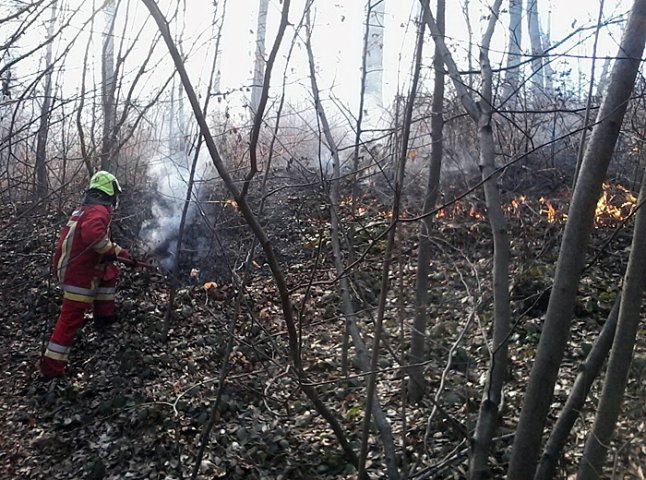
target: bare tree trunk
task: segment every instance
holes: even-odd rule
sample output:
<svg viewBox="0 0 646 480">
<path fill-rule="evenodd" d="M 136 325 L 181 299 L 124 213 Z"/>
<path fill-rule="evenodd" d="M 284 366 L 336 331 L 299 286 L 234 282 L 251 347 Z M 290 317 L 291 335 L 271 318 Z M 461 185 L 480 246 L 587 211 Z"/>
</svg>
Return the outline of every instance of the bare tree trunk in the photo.
<svg viewBox="0 0 646 480">
<path fill-rule="evenodd" d="M 352 195 L 351 204 L 351 214 L 353 218 L 356 211 L 356 205 L 360 191 L 357 177 L 359 170 L 360 159 L 361 141 L 363 130 L 364 108 L 366 101 L 367 75 L 367 60 L 370 28 L 369 24 L 372 11 L 372 3 L 368 0 L 368 8 L 366 16 L 366 23 L 364 33 L 363 42 L 360 87 L 359 105 L 356 122 L 355 139 L 353 151 L 353 169 L 351 183 Z M 348 371 L 350 340 L 350 316 L 346 314 L 345 318 L 344 331 L 342 341 L 341 364 L 341 372 L 343 376 L 348 376 Z M 352 250 L 352 244 L 354 240 L 354 232 L 351 225 L 348 234 L 348 240 L 350 244 L 350 253 Z M 347 283 L 348 279 L 341 279 Z"/>
<path fill-rule="evenodd" d="M 527 0 L 527 15 L 528 29 L 532 54 L 533 58 L 531 63 L 532 67 L 532 79 L 531 77 L 532 92 L 536 98 L 541 93 L 545 85 L 543 65 L 543 46 L 541 38 L 541 30 L 539 21 L 538 6 L 538 0 Z"/>
<path fill-rule="evenodd" d="M 481 171 L 489 220 L 492 229 L 494 244 L 493 292 L 494 296 L 494 328 L 490 367 L 474 436 L 470 464 L 470 478 L 482 478 L 486 475 L 488 454 L 492 438 L 497 425 L 507 362 L 507 342 L 511 316 L 509 300 L 509 263 L 510 251 L 506 222 L 496 181 L 495 153 L 491 120 L 493 110 L 492 99 L 493 76 L 488 54 L 489 46 L 499 14 L 502 0 L 496 0 L 491 7 L 489 21 L 481 43 L 480 52 L 481 84 L 480 102 L 476 103 L 461 81 L 455 61 L 440 35 L 427 0 L 420 0 L 424 9 L 425 21 L 429 26 L 460 99 L 470 116 L 478 125 L 480 152 L 479 164 Z"/>
<path fill-rule="evenodd" d="M 643 259 L 646 252 L 646 210 L 641 208 L 636 215 L 633 237 L 627 269 L 624 279 L 624 286 L 616 330 L 605 377 L 604 384 L 592 430 L 588 435 L 585 445 L 583 456 L 580 462 L 577 479 L 584 480 L 601 478 L 608 448 L 620 413 L 640 322 L 643 294 L 646 283 L 646 270 Z M 639 204 L 646 199 L 646 176 L 643 176 L 639 200 Z M 646 22 L 641 26 L 646 29 Z"/>
<path fill-rule="evenodd" d="M 604 60 L 602 69 L 597 87 L 596 94 L 597 99 L 601 99 L 605 94 L 608 82 L 608 73 L 610 68 L 611 62 L 611 58 L 609 57 Z"/>
<path fill-rule="evenodd" d="M 507 54 L 507 69 L 505 73 L 502 101 L 506 102 L 514 95 L 517 90 L 519 85 L 520 69 L 520 58 L 522 39 L 522 0 L 509 0 L 509 24 Z"/>
<path fill-rule="evenodd" d="M 381 290 L 375 324 L 370 366 L 371 373 L 368 377 L 366 400 L 366 407 L 363 420 L 361 440 L 361 450 L 359 461 L 358 478 L 363 479 L 366 474 L 366 462 L 368 450 L 368 441 L 372 410 L 376 390 L 378 362 L 380 354 L 380 346 L 386 303 L 389 287 L 389 280 L 400 210 L 401 199 L 407 158 L 414 105 L 418 87 L 422 62 L 425 28 L 425 24 L 420 21 L 417 38 L 415 60 L 412 80 L 403 119 L 402 134 L 399 146 L 398 159 L 398 166 L 395 177 L 395 187 L 392 210 L 392 220 L 390 224 L 382 269 Z"/>
<path fill-rule="evenodd" d="M 589 87 L 585 112 L 577 156 L 577 161 L 573 181 L 573 189 L 575 188 L 578 175 L 585 150 L 585 144 L 587 137 L 587 133 L 591 110 L 594 85 L 597 49 L 598 43 L 598 39 L 601 28 L 601 24 L 603 16 L 604 0 L 600 0 L 597 26 L 594 39 L 590 76 Z"/>
<path fill-rule="evenodd" d="M 610 86 L 597 117 L 598 121 L 588 145 L 570 207 L 543 329 L 527 388 L 514 442 L 508 473 L 509 480 L 525 480 L 534 476 L 543 430 L 552 399 L 554 387 L 569 334 L 579 279 L 584 262 L 586 249 L 593 222 L 596 205 L 601 192 L 602 184 L 614 149 L 633 88 L 646 38 L 646 0 L 635 0 L 614 67 Z"/>
<path fill-rule="evenodd" d="M 52 102 L 51 94 L 52 90 L 52 54 L 53 42 L 51 41 L 47 45 L 45 60 L 45 83 L 38 130 L 35 166 L 37 179 L 36 194 L 38 199 L 43 199 L 47 197 L 48 191 L 47 156 L 47 151 L 46 151 Z M 47 29 L 47 38 L 51 39 L 54 31 L 54 27 L 56 20 L 57 3 L 55 1 L 51 8 L 51 15 Z"/>
<path fill-rule="evenodd" d="M 81 154 L 83 160 L 89 177 L 93 175 L 94 171 L 94 167 L 87 149 L 85 135 L 82 123 L 82 114 L 85 103 L 85 99 L 87 71 L 89 50 L 93 42 L 89 39 L 84 53 L 81 81 L 81 85 L 79 97 L 79 103 L 76 116 L 76 123 L 79 139 Z M 94 31 L 94 14 L 90 26 L 90 31 Z M 95 6 L 95 0 L 93 0 L 92 7 L 92 12 L 96 11 Z"/>
<path fill-rule="evenodd" d="M 265 71 L 265 44 L 268 8 L 269 0 L 259 0 L 259 7 L 257 19 L 256 38 L 256 46 L 253 81 L 252 87 L 251 108 L 253 116 L 257 112 L 260 101 Z"/>
<path fill-rule="evenodd" d="M 411 365 L 409 369 L 408 398 L 411 402 L 417 403 L 423 398 L 426 387 L 426 382 L 423 369 L 419 364 L 425 360 L 426 331 L 428 310 L 428 296 L 430 265 L 432 246 L 429 236 L 432 228 L 432 222 L 429 213 L 435 206 L 438 194 L 443 153 L 443 129 L 444 125 L 443 112 L 445 79 L 443 61 L 438 47 L 436 45 L 433 63 L 434 75 L 434 84 L 431 111 L 431 151 L 426 192 L 422 209 L 423 219 L 420 223 L 420 232 L 416 273 L 415 300 L 415 315 L 411 337 L 409 360 Z M 439 31 L 443 36 L 445 29 L 445 0 L 438 0 L 436 19 Z"/>
<path fill-rule="evenodd" d="M 365 68 L 366 81 L 365 86 L 366 103 L 365 107 L 366 120 L 370 128 L 376 127 L 383 107 L 383 54 L 384 32 L 384 17 L 386 0 L 368 0 L 368 6 L 369 12 L 367 18 L 367 44 Z"/>
<path fill-rule="evenodd" d="M 288 23 L 288 19 L 290 4 L 290 0 L 284 0 L 280 21 L 273 46 L 265 65 L 264 58 L 262 63 L 264 75 L 261 80 L 260 89 L 260 94 L 258 102 L 253 113 L 253 124 L 250 138 L 249 151 L 250 167 L 241 191 L 242 196 L 246 196 L 252 179 L 258 171 L 257 160 L 257 147 L 261 129 L 263 122 L 263 117 L 269 95 L 269 91 L 273 67 Z"/>
<path fill-rule="evenodd" d="M 294 314 L 295 309 L 291 301 L 289 290 L 284 273 L 279 263 L 270 241 L 246 199 L 241 193 L 236 183 L 225 166 L 201 109 L 200 105 L 181 58 L 173 41 L 166 21 L 154 0 L 142 0 L 152 15 L 166 43 L 175 65 L 185 87 L 187 97 L 190 102 L 215 168 L 224 182 L 250 228 L 262 247 L 276 284 L 288 335 L 289 350 L 290 358 L 300 385 L 302 389 L 317 411 L 329 424 L 346 456 L 354 465 L 358 465 L 358 459 L 352 447 L 346 437 L 342 427 L 334 413 L 330 411 L 320 398 L 314 386 L 308 382 L 298 348 L 298 336 Z M 283 0 L 287 5 L 290 0 Z"/>
<path fill-rule="evenodd" d="M 462 7 L 464 17 L 467 28 L 468 39 L 467 44 L 467 53 L 468 71 L 473 72 L 474 69 L 473 64 L 473 30 L 471 25 L 470 6 L 470 0 L 464 0 L 464 3 Z M 470 73 L 467 80 L 466 84 L 468 87 L 469 91 L 473 90 L 473 75 Z"/>
<path fill-rule="evenodd" d="M 556 477 L 558 461 L 569 434 L 574 424 L 579 417 L 582 409 L 593 383 L 599 374 L 612 345 L 617 323 L 621 292 L 599 335 L 581 367 L 565 405 L 561 411 L 547 442 L 536 473 L 534 480 L 552 480 Z"/>
<path fill-rule="evenodd" d="M 488 54 L 489 45 L 500 7 L 500 2 L 495 2 L 492 8 L 490 21 L 480 49 L 481 81 L 481 113 L 478 121 L 480 152 L 480 166 L 489 222 L 492 230 L 494 246 L 493 271 L 494 318 L 492 350 L 489 369 L 472 444 L 472 452 L 469 471 L 471 480 L 488 478 L 488 456 L 492 439 L 498 425 L 503 388 L 507 367 L 507 343 L 511 320 L 509 292 L 509 273 L 510 251 L 507 224 L 502 207 L 502 202 L 497 184 L 498 174 L 496 174 L 495 151 L 492 126 L 493 98 L 493 76 Z"/>
<path fill-rule="evenodd" d="M 105 11 L 105 19 L 106 23 L 105 27 L 102 52 L 102 76 L 101 93 L 103 116 L 103 123 L 101 153 L 101 170 L 110 170 L 113 168 L 111 155 L 115 141 L 113 137 L 113 127 L 116 113 L 114 96 L 116 87 L 116 83 L 114 57 L 114 31 L 117 7 L 116 0 L 107 0 L 104 7 Z"/>
<path fill-rule="evenodd" d="M 538 9 L 538 0 L 527 0 L 527 19 L 531 50 L 531 52 L 534 57 L 532 61 L 532 77 L 531 82 L 533 94 L 537 99 L 540 93 L 549 95 L 553 90 L 553 79 L 554 73 L 549 58 L 546 54 L 550 47 L 550 32 L 543 33 L 540 23 L 540 17 Z"/>
<path fill-rule="evenodd" d="M 358 363 L 363 371 L 370 371 L 370 364 L 365 346 L 355 320 L 355 314 L 349 293 L 349 284 L 347 275 L 343 275 L 344 269 L 340 238 L 339 203 L 340 198 L 339 185 L 341 177 L 340 162 L 337 144 L 333 137 L 326 113 L 322 107 L 316 74 L 314 55 L 311 44 L 311 29 L 309 8 L 307 14 L 307 26 L 306 47 L 309 63 L 311 85 L 316 109 L 333 161 L 333 177 L 330 182 L 330 233 L 333 250 L 334 262 L 337 274 L 341 276 L 339 283 L 339 291 L 342 301 L 342 306 L 348 330 L 352 337 L 357 350 Z M 383 442 L 386 467 L 389 479 L 399 479 L 400 475 L 397 466 L 396 449 L 391 427 L 385 414 L 379 404 L 377 393 L 373 392 L 372 412 Z"/>
<path fill-rule="evenodd" d="M 551 31 L 549 26 L 551 21 L 551 11 L 548 11 L 548 30 L 540 36 L 543 58 L 544 80 L 544 91 L 546 95 L 554 95 L 554 73 L 549 55 L 546 54 L 551 47 Z"/>
</svg>

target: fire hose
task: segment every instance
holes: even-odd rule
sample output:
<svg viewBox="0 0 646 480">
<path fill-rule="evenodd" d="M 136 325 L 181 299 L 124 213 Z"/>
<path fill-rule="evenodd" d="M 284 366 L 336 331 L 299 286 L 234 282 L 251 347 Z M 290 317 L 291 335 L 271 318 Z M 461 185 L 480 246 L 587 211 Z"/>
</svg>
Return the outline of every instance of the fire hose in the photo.
<svg viewBox="0 0 646 480">
<path fill-rule="evenodd" d="M 116 260 L 121 263 L 127 266 L 132 267 L 139 267 L 147 269 L 156 270 L 159 268 L 155 265 L 134 259 L 128 259 L 121 257 L 117 256 Z"/>
</svg>

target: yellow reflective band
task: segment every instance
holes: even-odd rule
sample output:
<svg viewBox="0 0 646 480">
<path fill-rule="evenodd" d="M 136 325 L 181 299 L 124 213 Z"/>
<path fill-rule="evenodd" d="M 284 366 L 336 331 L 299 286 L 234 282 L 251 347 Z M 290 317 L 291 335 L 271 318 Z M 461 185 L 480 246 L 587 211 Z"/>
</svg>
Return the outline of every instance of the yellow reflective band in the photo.
<svg viewBox="0 0 646 480">
<path fill-rule="evenodd" d="M 63 361 L 67 361 L 68 359 L 68 354 L 66 353 L 62 353 L 54 352 L 48 349 L 47 349 L 44 354 L 45 357 L 51 358 L 55 360 Z"/>
<path fill-rule="evenodd" d="M 75 231 L 77 227 L 77 220 L 70 220 L 68 223 L 69 230 L 67 235 L 65 238 L 61 247 L 61 255 L 57 267 L 57 276 L 60 282 L 64 281 L 66 268 L 68 263 L 70 259 L 70 255 L 72 247 L 72 243 L 75 235 Z"/>
<path fill-rule="evenodd" d="M 95 251 L 102 254 L 108 252 L 114 245 L 109 239 L 106 233 L 106 236 L 102 239 L 95 243 L 94 247 L 93 247 Z"/>
<path fill-rule="evenodd" d="M 83 295 L 70 292 L 64 292 L 64 298 L 67 299 L 79 302 L 86 303 L 90 303 L 90 304 L 94 302 L 94 297 L 92 296 Z"/>
</svg>

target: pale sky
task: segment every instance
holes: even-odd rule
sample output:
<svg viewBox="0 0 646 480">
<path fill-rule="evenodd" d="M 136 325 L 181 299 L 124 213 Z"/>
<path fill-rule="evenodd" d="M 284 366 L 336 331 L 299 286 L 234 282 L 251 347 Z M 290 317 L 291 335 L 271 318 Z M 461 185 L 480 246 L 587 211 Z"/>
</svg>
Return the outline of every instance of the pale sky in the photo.
<svg viewBox="0 0 646 480">
<path fill-rule="evenodd" d="M 358 103 L 359 81 L 365 2 L 361 0 L 316 0 L 314 48 L 318 63 L 319 81 L 324 92 L 332 93 L 354 109 Z M 221 52 L 222 91 L 239 90 L 251 84 L 255 46 L 255 35 L 258 0 L 228 0 Z M 407 91 L 415 30 L 414 24 L 408 20 L 416 16 L 418 0 L 386 0 L 384 60 L 384 100 L 387 105 L 399 88 Z M 211 24 L 213 16 L 213 0 L 186 0 L 185 50 L 192 48 L 188 64 L 194 83 L 199 91 L 208 81 L 210 61 L 206 51 L 213 46 Z M 570 33 L 572 28 L 596 23 L 599 0 L 538 0 L 543 30 L 550 29 L 552 42 L 556 42 Z M 460 67 L 466 70 L 466 26 L 462 9 L 465 0 L 447 0 L 447 34 Z M 305 50 L 298 46 L 291 57 L 289 75 L 290 91 L 295 98 L 307 99 L 309 95 L 309 82 Z M 148 18 L 148 11 L 139 0 L 123 1 L 115 33 L 117 44 L 123 33 L 122 28 L 126 5 L 130 3 L 128 38 L 134 38 L 142 21 Z M 78 84 L 87 36 L 82 36 L 67 62 L 63 85 L 72 95 Z M 165 44 L 160 41 L 155 54 L 156 70 L 141 91 L 144 95 L 153 83 L 166 77 L 172 68 Z M 567 51 L 575 55 L 589 55 L 592 50 L 591 30 L 575 37 L 557 49 L 558 54 Z M 615 55 L 623 25 L 603 29 L 600 39 L 599 55 Z M 131 60 L 126 66 L 126 71 L 136 71 L 156 29 L 150 19 Z M 500 62 L 506 45 L 507 15 L 503 12 L 492 45 L 491 57 L 494 63 Z M 294 30 L 290 27 L 286 34 L 273 75 L 272 91 L 277 92 L 281 85 L 285 59 Z M 476 44 L 484 22 L 479 19 L 491 2 L 483 0 L 470 0 L 471 21 Z M 267 53 L 272 46 L 282 5 L 278 0 L 270 0 L 266 46 Z M 633 3 L 629 0 L 605 1 L 604 19 L 615 17 L 627 11 Z M 101 13 L 94 22 L 95 40 L 91 53 L 98 62 L 101 46 L 99 36 L 105 21 Z M 68 39 L 77 32 L 92 6 L 92 1 L 84 0 L 82 12 L 65 35 Z M 305 0 L 292 0 L 289 20 L 294 24 L 299 21 Z M 564 60 L 576 71 L 580 69 L 588 76 L 590 61 L 571 58 Z M 64 11 L 76 8 L 81 0 L 58 0 Z M 241 103 L 248 92 L 242 92 L 228 97 L 231 106 Z M 23 46 L 43 38 L 42 33 L 21 40 Z M 433 47 L 428 39 L 426 49 L 429 63 Z M 160 5 L 177 5 L 169 0 L 159 0 Z M 574 44 L 587 36 L 588 40 L 581 47 Z M 100 69 L 95 68 L 95 77 L 100 78 Z M 57 50 L 61 51 L 65 44 L 57 44 Z M 24 62 L 22 73 L 29 64 Z M 526 36 L 527 28 L 525 23 L 523 29 Z M 528 41 L 523 48 L 529 50 Z M 33 66 L 26 70 L 37 71 Z M 177 21 L 172 27 L 179 28 Z M 598 61 L 599 70 L 603 62 Z"/>
</svg>

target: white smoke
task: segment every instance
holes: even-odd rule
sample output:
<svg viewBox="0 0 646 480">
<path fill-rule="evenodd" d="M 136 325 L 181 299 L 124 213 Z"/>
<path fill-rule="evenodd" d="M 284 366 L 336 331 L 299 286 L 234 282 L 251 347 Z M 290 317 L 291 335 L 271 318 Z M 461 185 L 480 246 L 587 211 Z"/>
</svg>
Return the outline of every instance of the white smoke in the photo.
<svg viewBox="0 0 646 480">
<path fill-rule="evenodd" d="M 148 174 L 154 182 L 156 189 L 152 206 L 152 218 L 144 222 L 139 235 L 149 251 L 157 257 L 161 267 L 167 271 L 172 270 L 177 262 L 177 243 L 182 214 L 186 200 L 190 175 L 190 170 L 194 153 L 190 157 L 185 152 L 176 150 L 173 154 L 160 155 L 149 163 Z M 197 210 L 196 205 L 196 200 L 199 196 L 199 188 L 208 169 L 208 164 L 205 160 L 204 155 L 199 156 L 189 205 L 186 216 L 184 231 L 194 221 Z M 184 242 L 187 240 L 184 234 Z"/>
</svg>

